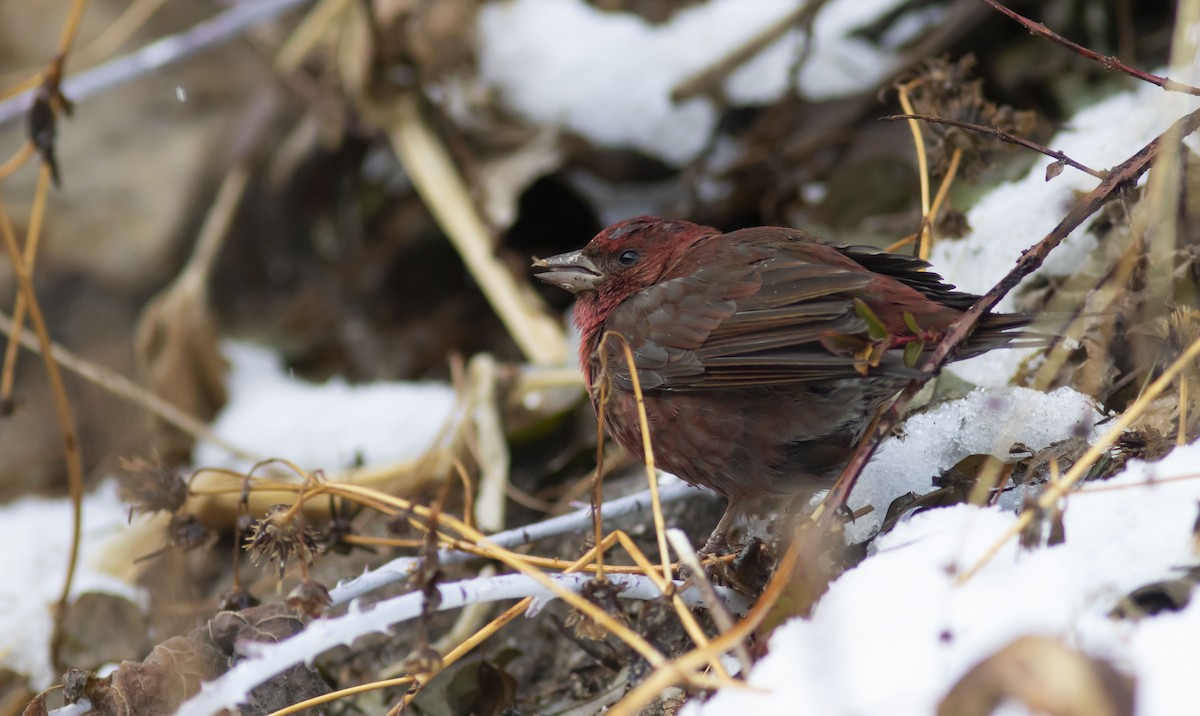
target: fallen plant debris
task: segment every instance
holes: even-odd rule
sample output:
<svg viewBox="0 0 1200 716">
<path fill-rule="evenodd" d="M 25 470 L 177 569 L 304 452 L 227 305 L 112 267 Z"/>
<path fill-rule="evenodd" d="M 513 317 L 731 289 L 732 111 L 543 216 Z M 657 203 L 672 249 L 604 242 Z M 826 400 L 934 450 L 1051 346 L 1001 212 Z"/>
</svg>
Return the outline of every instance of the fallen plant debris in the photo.
<svg viewBox="0 0 1200 716">
<path fill-rule="evenodd" d="M 799 708 L 816 713 L 989 713 L 1006 700 L 1054 714 L 1185 713 L 1193 702 L 1168 666 L 1194 640 L 1200 351 L 1195 85 L 1187 69 L 1186 9 L 1163 3 L 1049 1 L 1024 13 L 994 0 L 763 0 L 451 0 L 444 2 L 248 0 L 234 4 L 71 0 L 59 15 L 0 5 L 0 231 L 8 258 L 0 282 L 11 298 L 0 394 L 0 538 L 18 592 L 3 591 L 0 650 L 0 706 L 35 697 L 25 713 L 124 713 L 719 714 Z M 526 260 L 579 248 L 602 227 L 642 214 L 694 221 L 724 235 L 755 226 L 796 227 L 846 245 L 869 272 L 890 266 L 919 294 L 951 299 L 958 321 L 937 321 L 834 285 L 801 303 L 841 302 L 854 331 L 819 331 L 807 371 L 841 362 L 843 383 L 895 372 L 830 462 L 823 443 L 788 446 L 806 459 L 848 465 L 833 488 L 779 504 L 731 495 L 728 553 L 693 553 L 721 512 L 714 499 L 655 469 L 707 484 L 750 479 L 744 470 L 681 471 L 681 459 L 712 467 L 715 448 L 765 441 L 710 427 L 729 415 L 658 410 L 662 395 L 696 395 L 678 376 L 698 326 L 742 298 L 715 293 L 663 322 L 652 344 L 611 342 L 606 369 L 633 398 L 607 404 L 570 365 L 577 341 L 564 322 L 568 299 L 536 284 Z M 1026 347 L 962 361 L 997 340 L 988 321 L 1004 316 L 1040 316 Z M 762 347 L 736 355 L 754 380 L 781 364 Z M 809 402 L 786 413 L 838 435 Z M 789 332 L 771 295 L 753 317 Z M 923 269 L 927 260 L 961 288 L 953 294 Z M 42 353 L 43 365 L 21 364 L 21 347 Z M 617 410 L 597 422 L 587 397 Z M 71 506 L 24 495 L 69 493 Z M 783 405 L 778 389 L 763 398 L 763 411 Z M 663 442 L 666 423 L 686 447 Z M 1033 633 L 1073 634 L 1070 644 Z"/>
<path fill-rule="evenodd" d="M 1004 701 L 1013 700 L 1034 711 L 1062 716 L 1081 716 L 1085 714 L 1100 716 L 1131 716 L 1134 712 L 1134 684 L 1106 661 L 1090 658 L 1049 638 L 1024 637 L 1006 646 L 965 674 L 939 705 L 938 715 L 972 716 L 990 714 Z"/>
</svg>

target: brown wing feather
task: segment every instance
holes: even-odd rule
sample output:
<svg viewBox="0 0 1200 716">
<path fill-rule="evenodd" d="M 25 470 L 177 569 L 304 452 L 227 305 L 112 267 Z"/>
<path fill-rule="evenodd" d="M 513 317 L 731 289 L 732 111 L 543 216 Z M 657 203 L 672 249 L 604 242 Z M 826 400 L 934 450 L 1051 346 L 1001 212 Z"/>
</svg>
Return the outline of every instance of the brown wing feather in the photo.
<svg viewBox="0 0 1200 716">
<path fill-rule="evenodd" d="M 795 236 L 769 242 L 741 242 L 734 234 L 699 247 L 714 254 L 711 262 L 693 255 L 694 264 L 706 267 L 679 277 L 658 282 L 622 303 L 605 322 L 605 329 L 628 337 L 642 389 L 693 390 L 786 382 L 802 382 L 854 377 L 857 373 L 852 357 L 831 353 L 820 341 L 824 336 L 866 334 L 867 324 L 857 315 L 851 294 L 869 284 L 875 278 L 846 259 L 843 265 L 807 261 L 814 245 Z M 614 341 L 608 348 L 608 373 L 622 388 L 632 386 L 622 350 Z M 878 370 L 907 372 L 900 361 L 888 359 Z M 834 251 L 820 244 L 819 249 Z"/>
</svg>

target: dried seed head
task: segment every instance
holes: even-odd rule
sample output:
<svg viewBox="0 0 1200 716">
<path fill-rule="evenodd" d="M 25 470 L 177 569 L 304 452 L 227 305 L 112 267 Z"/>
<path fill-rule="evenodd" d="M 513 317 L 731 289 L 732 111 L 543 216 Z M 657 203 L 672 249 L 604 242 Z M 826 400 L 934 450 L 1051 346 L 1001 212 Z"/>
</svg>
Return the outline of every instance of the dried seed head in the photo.
<svg viewBox="0 0 1200 716">
<path fill-rule="evenodd" d="M 607 629 L 582 612 L 572 609 L 567 615 L 564 621 L 565 625 L 571 629 L 578 638 L 594 641 L 602 641 L 608 633 Z"/>
<path fill-rule="evenodd" d="M 175 512 L 185 504 L 188 496 L 188 487 L 179 473 L 156 460 L 151 461 L 139 457 L 130 459 L 121 458 L 120 465 L 122 472 L 119 476 L 118 494 L 121 500 L 130 505 L 131 513 L 151 513 L 160 511 Z"/>
<path fill-rule="evenodd" d="M 1177 353 L 1181 353 L 1185 350 L 1200 337 L 1200 311 L 1193 310 L 1185 306 L 1180 306 L 1172 309 L 1164 324 L 1160 329 L 1161 336 L 1168 342 L 1170 349 Z"/>
<path fill-rule="evenodd" d="M 1006 105 L 998 105 L 985 99 L 981 79 L 972 79 L 972 71 L 976 63 L 973 55 L 967 55 L 954 62 L 945 57 L 929 60 L 916 75 L 900 82 L 907 88 L 915 114 L 955 120 L 997 129 L 1008 134 L 1024 137 L 1036 127 L 1036 113 L 1016 110 Z M 926 122 L 923 126 L 932 170 L 935 174 L 944 175 L 956 150 L 962 152 L 960 171 L 964 176 L 972 176 L 988 166 L 996 151 L 1005 145 L 994 137 L 962 128 Z"/>
<path fill-rule="evenodd" d="M 1121 466 L 1132 459 L 1157 460 L 1169 452 L 1174 446 L 1172 442 L 1158 430 L 1147 424 L 1138 428 L 1127 430 L 1118 437 L 1110 449 L 1110 454 Z"/>
<path fill-rule="evenodd" d="M 216 540 L 217 535 L 190 513 L 179 513 L 172 516 L 167 528 L 170 545 L 186 550 L 190 550 L 210 544 Z"/>
<path fill-rule="evenodd" d="M 617 620 L 623 622 L 625 621 L 618 604 L 618 595 L 627 587 L 608 581 L 594 580 L 585 584 L 581 591 L 583 597 Z M 598 623 L 581 611 L 572 610 L 564 620 L 566 626 L 570 627 L 579 638 L 597 641 L 603 640 L 608 633 L 608 629 Z"/>
<path fill-rule="evenodd" d="M 311 563 L 319 552 L 317 541 L 319 533 L 308 525 L 302 514 L 298 511 L 292 513 L 289 506 L 281 504 L 270 507 L 262 518 L 254 522 L 246 539 L 246 549 L 251 552 L 252 559 L 256 565 L 266 560 L 277 561 L 279 577 L 283 578 L 287 562 L 294 554 L 305 566 Z"/>
</svg>

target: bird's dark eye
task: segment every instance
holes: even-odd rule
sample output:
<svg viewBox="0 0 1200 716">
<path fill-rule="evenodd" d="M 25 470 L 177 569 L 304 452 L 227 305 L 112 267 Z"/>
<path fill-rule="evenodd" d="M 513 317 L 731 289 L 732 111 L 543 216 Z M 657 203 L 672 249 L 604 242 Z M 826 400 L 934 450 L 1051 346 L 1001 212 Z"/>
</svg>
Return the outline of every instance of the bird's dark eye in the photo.
<svg viewBox="0 0 1200 716">
<path fill-rule="evenodd" d="M 622 266 L 629 267 L 634 265 L 639 261 L 640 257 L 638 252 L 634 250 L 625 250 L 618 257 L 618 261 Z"/>
</svg>

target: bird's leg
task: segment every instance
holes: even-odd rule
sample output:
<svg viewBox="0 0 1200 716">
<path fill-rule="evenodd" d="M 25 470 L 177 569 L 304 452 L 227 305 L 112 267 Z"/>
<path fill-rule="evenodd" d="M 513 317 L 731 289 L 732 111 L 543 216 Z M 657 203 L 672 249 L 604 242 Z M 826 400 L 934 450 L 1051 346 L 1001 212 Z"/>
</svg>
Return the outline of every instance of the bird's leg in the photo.
<svg viewBox="0 0 1200 716">
<path fill-rule="evenodd" d="M 728 532 L 736 516 L 737 512 L 734 501 L 729 498 L 725 511 L 705 544 L 700 551 L 700 555 L 720 555 L 730 551 L 728 540 Z"/>
</svg>

